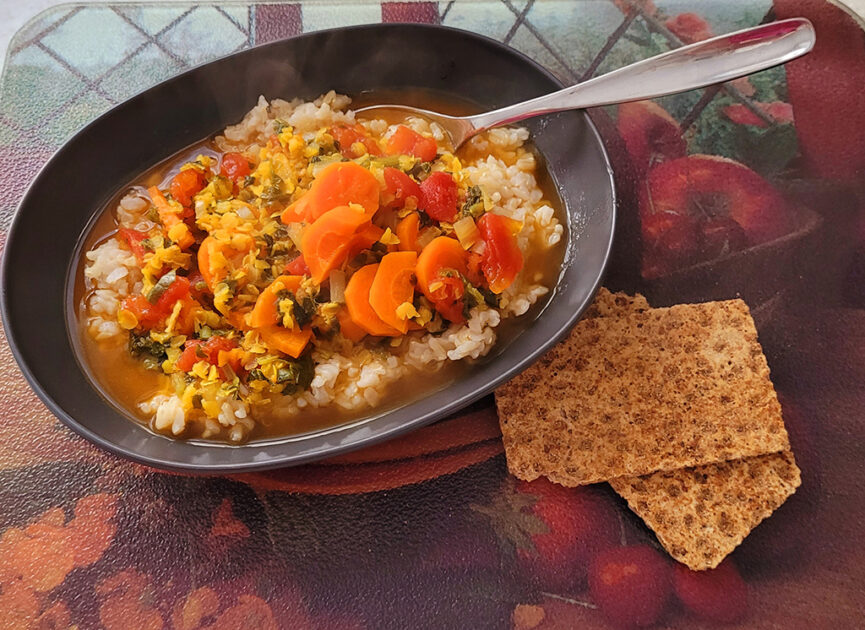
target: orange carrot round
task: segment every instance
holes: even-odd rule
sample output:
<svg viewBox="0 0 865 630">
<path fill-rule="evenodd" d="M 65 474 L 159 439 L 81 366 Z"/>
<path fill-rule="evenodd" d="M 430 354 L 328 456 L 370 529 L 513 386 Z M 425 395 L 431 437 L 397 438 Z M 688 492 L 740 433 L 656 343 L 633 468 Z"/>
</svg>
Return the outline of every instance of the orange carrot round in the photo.
<svg viewBox="0 0 865 630">
<path fill-rule="evenodd" d="M 467 264 L 468 254 L 457 240 L 449 237 L 441 236 L 432 240 L 421 252 L 418 258 L 416 272 L 418 287 L 427 298 L 433 299 L 430 289 L 430 283 L 439 276 L 442 271 L 449 269 L 466 276 L 468 272 Z"/>
<path fill-rule="evenodd" d="M 278 326 L 267 326 L 258 329 L 260 336 L 268 346 L 284 353 L 294 358 L 298 358 L 300 356 L 313 335 L 311 327 L 307 326 L 301 329 L 288 329 Z"/>
<path fill-rule="evenodd" d="M 253 240 L 249 238 L 246 247 L 236 248 L 209 235 L 200 244 L 197 256 L 198 267 L 202 278 L 209 288 L 211 292 L 215 292 L 216 283 L 225 278 L 230 269 L 216 269 L 213 263 L 217 255 L 221 254 L 229 264 L 237 266 L 242 262 L 242 258 L 248 253 L 253 244 Z"/>
<path fill-rule="evenodd" d="M 340 266 L 347 258 L 352 245 L 351 237 L 370 221 L 369 216 L 356 206 L 339 206 L 324 213 L 311 225 L 306 228 L 301 239 L 301 250 L 314 282 L 320 284 L 328 275 L 330 271 Z"/>
<path fill-rule="evenodd" d="M 282 275 L 277 278 L 260 293 L 253 309 L 249 315 L 247 320 L 250 327 L 257 328 L 275 325 L 281 320 L 277 309 L 278 293 L 283 290 L 296 291 L 300 286 L 302 280 L 301 276 Z"/>
<path fill-rule="evenodd" d="M 400 251 L 420 251 L 417 244 L 420 222 L 419 214 L 413 212 L 399 221 L 396 230 L 396 234 L 400 241 L 398 246 Z"/>
<path fill-rule="evenodd" d="M 353 321 L 347 309 L 343 308 L 338 311 L 337 318 L 339 322 L 341 334 L 351 342 L 356 343 L 363 339 L 367 335 L 366 331 Z"/>
<path fill-rule="evenodd" d="M 417 252 L 394 252 L 384 256 L 375 275 L 370 290 L 369 302 L 373 309 L 383 322 L 405 334 L 408 330 L 409 318 L 399 315 L 398 310 L 401 305 L 413 302 L 414 284 L 413 277 L 418 257 Z"/>
<path fill-rule="evenodd" d="M 351 277 L 344 292 L 348 313 L 352 321 L 359 327 L 371 335 L 378 336 L 399 336 L 400 331 L 386 324 L 376 313 L 370 303 L 370 290 L 380 264 L 372 264 L 363 267 L 355 272 Z"/>
<path fill-rule="evenodd" d="M 361 205 L 370 219 L 379 206 L 380 186 L 373 173 L 353 162 L 338 162 L 325 167 L 314 180 L 308 192 L 295 202 L 286 208 L 281 217 L 284 224 L 301 221 L 314 222 L 325 213 L 339 206 L 343 206 L 353 203 Z"/>
</svg>

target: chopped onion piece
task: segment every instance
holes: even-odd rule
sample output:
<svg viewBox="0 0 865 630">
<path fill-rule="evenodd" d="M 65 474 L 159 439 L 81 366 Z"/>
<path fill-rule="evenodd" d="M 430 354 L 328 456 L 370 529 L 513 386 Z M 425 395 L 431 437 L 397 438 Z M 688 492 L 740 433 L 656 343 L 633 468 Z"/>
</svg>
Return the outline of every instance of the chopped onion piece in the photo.
<svg viewBox="0 0 865 630">
<path fill-rule="evenodd" d="M 425 247 L 434 239 L 442 233 L 439 229 L 433 226 L 430 226 L 421 231 L 418 237 L 417 244 L 421 249 Z"/>
<path fill-rule="evenodd" d="M 299 251 L 301 250 L 302 228 L 300 224 L 296 223 L 292 223 L 286 226 L 289 237 Z"/>
<path fill-rule="evenodd" d="M 345 294 L 346 278 L 344 270 L 335 269 L 330 272 L 329 280 L 330 284 L 330 302 L 345 303 Z"/>
<path fill-rule="evenodd" d="M 454 230 L 460 243 L 464 249 L 468 250 L 480 240 L 481 236 L 477 226 L 474 220 L 471 216 L 467 216 L 453 223 Z"/>
</svg>

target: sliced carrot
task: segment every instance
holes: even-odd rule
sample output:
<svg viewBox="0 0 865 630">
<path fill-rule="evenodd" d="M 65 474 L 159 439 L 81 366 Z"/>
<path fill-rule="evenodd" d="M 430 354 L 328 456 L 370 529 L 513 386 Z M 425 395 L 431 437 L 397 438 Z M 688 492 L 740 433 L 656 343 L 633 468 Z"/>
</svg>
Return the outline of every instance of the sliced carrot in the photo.
<svg viewBox="0 0 865 630">
<path fill-rule="evenodd" d="M 301 250 L 314 282 L 320 284 L 328 275 L 330 271 L 338 267 L 347 259 L 352 243 L 352 236 L 371 220 L 358 206 L 339 206 L 324 213 L 311 225 L 305 229 L 301 239 Z"/>
<path fill-rule="evenodd" d="M 339 322 L 341 334 L 347 339 L 352 342 L 357 343 L 367 335 L 366 331 L 353 321 L 347 309 L 343 308 L 338 311 L 337 318 Z"/>
<path fill-rule="evenodd" d="M 289 329 L 278 326 L 267 326 L 258 329 L 260 336 L 268 346 L 284 353 L 294 358 L 298 358 L 300 356 L 313 335 L 311 327 L 307 326 L 301 329 Z"/>
<path fill-rule="evenodd" d="M 276 325 L 280 320 L 277 305 L 279 292 L 284 290 L 295 291 L 301 286 L 302 276 L 281 275 L 260 292 L 253 309 L 247 319 L 249 326 L 253 328 L 257 328 Z"/>
<path fill-rule="evenodd" d="M 173 209 L 166 198 L 162 193 L 157 186 L 150 186 L 148 191 L 161 221 L 172 239 L 177 242 L 181 249 L 186 249 L 196 241 L 188 227 L 182 220 L 178 213 Z"/>
<path fill-rule="evenodd" d="M 370 288 L 370 305 L 383 322 L 405 334 L 408 330 L 409 319 L 398 315 L 398 308 L 406 302 L 412 303 L 414 293 L 414 284 L 413 277 L 418 257 L 417 252 L 396 252 L 387 254 L 383 257 Z"/>
<path fill-rule="evenodd" d="M 467 266 L 468 254 L 457 240 L 449 237 L 441 236 L 432 240 L 421 252 L 418 258 L 416 272 L 418 287 L 424 295 L 431 299 L 430 284 L 444 270 L 450 269 L 467 276 L 468 270 Z"/>
<path fill-rule="evenodd" d="M 400 241 L 398 246 L 400 251 L 412 251 L 419 252 L 420 250 L 417 244 L 420 222 L 420 218 L 419 214 L 413 212 L 399 221 L 396 230 L 396 234 Z"/>
<path fill-rule="evenodd" d="M 302 197 L 286 208 L 281 217 L 284 224 L 303 221 L 312 223 L 325 213 L 339 206 L 343 206 L 353 203 L 362 205 L 370 219 L 379 207 L 380 184 L 372 173 L 354 162 L 338 162 L 325 167 L 313 181 L 311 188 Z"/>
<path fill-rule="evenodd" d="M 378 336 L 398 336 L 401 332 L 383 322 L 370 305 L 370 289 L 380 264 L 372 264 L 363 267 L 355 272 L 351 277 L 347 285 L 344 293 L 348 312 L 351 319 L 356 325 L 371 335 Z"/>
<path fill-rule="evenodd" d="M 197 257 L 199 272 L 212 293 L 215 292 L 215 285 L 224 278 L 228 270 L 218 270 L 212 264 L 219 253 L 231 264 L 239 264 L 242 258 L 247 254 L 253 243 L 251 237 L 246 248 L 237 249 L 211 236 L 207 236 L 200 244 Z"/>
<path fill-rule="evenodd" d="M 348 248 L 348 254 L 346 260 L 351 260 L 362 251 L 370 248 L 380 239 L 385 230 L 371 223 L 358 230 L 352 238 Z"/>
</svg>

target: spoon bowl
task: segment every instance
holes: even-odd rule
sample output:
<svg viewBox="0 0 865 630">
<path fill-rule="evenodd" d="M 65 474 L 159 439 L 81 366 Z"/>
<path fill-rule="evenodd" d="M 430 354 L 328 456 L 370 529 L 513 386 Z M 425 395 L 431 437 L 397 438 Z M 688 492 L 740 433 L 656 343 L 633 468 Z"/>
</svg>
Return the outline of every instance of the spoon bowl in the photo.
<svg viewBox="0 0 865 630">
<path fill-rule="evenodd" d="M 704 87 L 738 78 L 785 63 L 809 52 L 815 44 L 816 36 L 813 25 L 806 18 L 790 18 L 715 37 L 640 61 L 576 85 L 526 101 L 488 112 L 471 116 L 455 117 L 424 109 L 392 104 L 374 105 L 355 111 L 368 119 L 384 109 L 407 112 L 439 124 L 449 136 L 455 150 L 475 135 L 491 128 L 518 122 L 528 118 L 565 110 L 579 109 L 654 98 Z"/>
</svg>

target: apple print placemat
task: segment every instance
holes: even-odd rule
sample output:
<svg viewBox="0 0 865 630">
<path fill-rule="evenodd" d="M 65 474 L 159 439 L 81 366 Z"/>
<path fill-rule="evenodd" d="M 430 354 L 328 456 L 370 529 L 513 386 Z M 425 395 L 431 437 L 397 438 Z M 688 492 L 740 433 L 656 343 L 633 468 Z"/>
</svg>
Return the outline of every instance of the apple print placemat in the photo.
<svg viewBox="0 0 865 630">
<path fill-rule="evenodd" d="M 857 627 L 863 609 L 865 490 L 863 486 L 865 367 L 865 36 L 851 17 L 823 0 L 580 0 L 478 0 L 453 2 L 133 3 L 57 7 L 34 18 L 11 42 L 0 91 L 0 244 L 18 200 L 38 169 L 59 145 L 86 122 L 134 93 L 195 64 L 253 45 L 318 29 L 382 20 L 438 23 L 483 33 L 527 53 L 567 82 L 579 81 L 680 45 L 773 19 L 805 15 L 818 27 L 818 45 L 812 54 L 787 66 L 714 88 L 590 112 L 606 142 L 616 172 L 620 221 L 608 287 L 646 295 L 653 306 L 742 297 L 751 307 L 779 396 L 803 483 L 798 491 L 713 573 L 695 573 L 669 560 L 650 531 L 605 484 L 569 490 L 541 480 L 526 484 L 508 477 L 492 399 L 484 400 L 461 414 L 393 442 L 302 468 L 227 477 L 188 477 L 139 467 L 97 450 L 60 425 L 28 389 L 4 341 L 0 346 L 0 626 L 14 628 L 198 629 L 259 628 L 369 629 L 388 628 L 609 628 L 627 626 L 784 628 Z"/>
</svg>

